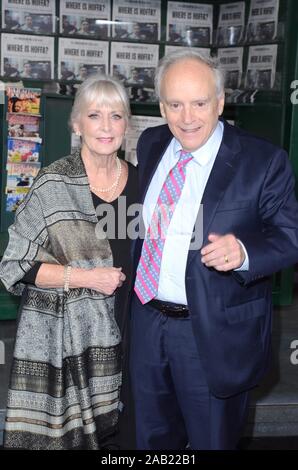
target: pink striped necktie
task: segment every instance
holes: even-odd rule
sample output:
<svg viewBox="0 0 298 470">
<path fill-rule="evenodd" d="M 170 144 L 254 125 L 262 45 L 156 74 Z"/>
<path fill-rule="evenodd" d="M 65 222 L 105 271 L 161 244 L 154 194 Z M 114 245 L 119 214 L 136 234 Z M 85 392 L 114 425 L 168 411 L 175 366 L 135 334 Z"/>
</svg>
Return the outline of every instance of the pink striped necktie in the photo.
<svg viewBox="0 0 298 470">
<path fill-rule="evenodd" d="M 179 159 L 176 165 L 170 171 L 161 189 L 143 245 L 140 260 L 137 268 L 136 279 L 134 289 L 142 304 L 146 303 L 153 299 L 157 294 L 158 290 L 159 278 L 162 255 L 167 231 L 177 203 L 180 197 L 185 182 L 186 172 L 186 164 L 194 158 L 191 154 L 181 149 Z"/>
</svg>

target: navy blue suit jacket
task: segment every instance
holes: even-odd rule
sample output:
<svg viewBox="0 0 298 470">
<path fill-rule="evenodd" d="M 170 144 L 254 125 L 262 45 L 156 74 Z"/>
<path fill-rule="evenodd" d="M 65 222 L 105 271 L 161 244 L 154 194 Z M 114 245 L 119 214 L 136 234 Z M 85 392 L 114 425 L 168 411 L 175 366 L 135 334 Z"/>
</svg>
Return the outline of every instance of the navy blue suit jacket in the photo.
<svg viewBox="0 0 298 470">
<path fill-rule="evenodd" d="M 203 195 L 203 245 L 208 243 L 207 237 L 210 232 L 221 234 L 232 233 L 245 244 L 249 258 L 249 271 L 222 273 L 202 265 L 199 249 L 189 251 L 185 277 L 186 293 L 198 349 L 209 386 L 213 394 L 219 397 L 228 397 L 257 385 L 269 365 L 272 298 L 270 275 L 298 261 L 298 206 L 294 193 L 294 179 L 286 152 L 268 142 L 224 122 L 224 133 L 221 145 Z M 142 203 L 148 186 L 169 143 L 173 136 L 167 125 L 146 129 L 139 139 L 137 150 Z M 135 266 L 141 254 L 142 241 L 138 240 L 134 248 Z"/>
</svg>

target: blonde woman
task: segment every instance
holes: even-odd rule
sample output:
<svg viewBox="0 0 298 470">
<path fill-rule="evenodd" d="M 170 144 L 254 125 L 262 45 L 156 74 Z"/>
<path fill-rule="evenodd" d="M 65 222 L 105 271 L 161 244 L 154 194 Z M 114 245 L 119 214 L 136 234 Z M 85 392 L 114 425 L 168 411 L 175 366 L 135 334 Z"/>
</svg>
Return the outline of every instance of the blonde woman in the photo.
<svg viewBox="0 0 298 470">
<path fill-rule="evenodd" d="M 129 222 L 129 217 L 121 213 L 123 227 L 117 226 L 114 236 L 100 224 L 105 209 L 111 208 L 114 219 L 118 221 L 118 202 L 120 196 L 125 198 L 127 207 L 136 200 L 136 168 L 117 157 L 117 152 L 121 145 L 130 116 L 129 101 L 122 85 L 114 78 L 97 74 L 90 77 L 82 84 L 77 92 L 70 120 L 73 130 L 81 137 L 81 149 L 41 170 L 28 195 L 17 211 L 14 224 L 9 229 L 10 239 L 0 267 L 0 278 L 9 291 L 22 297 L 8 400 L 4 445 L 9 448 L 44 449 L 100 449 L 115 432 L 119 415 L 122 360 L 121 330 L 124 323 L 131 269 L 129 237 L 117 236 Z"/>
</svg>

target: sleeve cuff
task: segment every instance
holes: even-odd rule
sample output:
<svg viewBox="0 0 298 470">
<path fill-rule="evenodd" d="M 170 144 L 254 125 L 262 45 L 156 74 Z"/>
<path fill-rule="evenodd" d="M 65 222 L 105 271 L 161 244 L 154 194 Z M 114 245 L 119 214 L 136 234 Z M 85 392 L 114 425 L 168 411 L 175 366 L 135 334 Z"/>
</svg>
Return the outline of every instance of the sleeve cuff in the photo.
<svg viewBox="0 0 298 470">
<path fill-rule="evenodd" d="M 242 242 L 238 239 L 237 240 L 240 244 L 244 252 L 245 256 L 245 258 L 242 264 L 239 268 L 238 268 L 233 271 L 248 271 L 249 269 L 249 259 L 246 248 L 245 247 Z"/>
</svg>

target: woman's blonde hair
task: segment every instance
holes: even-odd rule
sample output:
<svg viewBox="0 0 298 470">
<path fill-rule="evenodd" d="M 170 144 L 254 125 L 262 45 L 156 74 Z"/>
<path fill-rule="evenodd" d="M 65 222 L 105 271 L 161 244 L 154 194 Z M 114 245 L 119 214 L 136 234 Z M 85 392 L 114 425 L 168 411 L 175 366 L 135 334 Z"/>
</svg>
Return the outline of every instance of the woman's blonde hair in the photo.
<svg viewBox="0 0 298 470">
<path fill-rule="evenodd" d="M 74 124 L 79 122 L 83 110 L 92 103 L 94 103 L 100 107 L 101 106 L 115 107 L 120 106 L 123 110 L 126 121 L 128 122 L 131 114 L 130 107 L 129 98 L 125 89 L 121 82 L 114 77 L 102 74 L 93 74 L 86 79 L 79 87 L 76 94 L 69 121 L 70 127 L 73 129 Z"/>
</svg>

